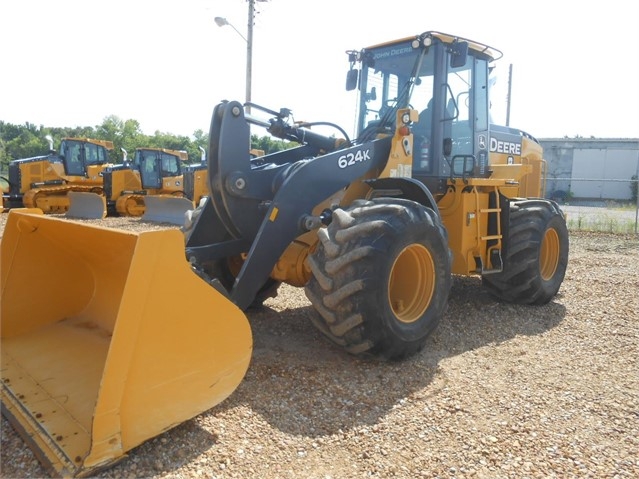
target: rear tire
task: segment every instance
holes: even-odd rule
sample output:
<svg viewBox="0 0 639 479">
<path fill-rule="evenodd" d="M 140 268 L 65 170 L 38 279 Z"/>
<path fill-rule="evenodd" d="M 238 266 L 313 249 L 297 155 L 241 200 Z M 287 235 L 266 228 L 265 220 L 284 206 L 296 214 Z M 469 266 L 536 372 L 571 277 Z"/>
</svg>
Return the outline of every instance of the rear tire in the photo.
<svg viewBox="0 0 639 479">
<path fill-rule="evenodd" d="M 490 294 L 503 301 L 521 304 L 546 304 L 557 294 L 565 275 L 569 252 L 569 239 L 565 218 L 559 207 L 554 201 L 542 200 L 522 200 L 510 202 L 510 220 L 508 237 L 504 239 L 506 253 L 502 272 L 482 276 L 482 284 Z"/>
<path fill-rule="evenodd" d="M 308 260 L 312 275 L 305 290 L 317 313 L 313 318 L 314 325 L 334 343 L 354 355 L 370 355 L 385 359 L 402 359 L 420 351 L 445 312 L 451 283 L 451 256 L 448 247 L 446 231 L 435 211 L 415 202 L 401 199 L 380 198 L 372 201 L 358 200 L 346 209 L 337 209 L 329 226 L 318 231 L 320 242 Z"/>
</svg>

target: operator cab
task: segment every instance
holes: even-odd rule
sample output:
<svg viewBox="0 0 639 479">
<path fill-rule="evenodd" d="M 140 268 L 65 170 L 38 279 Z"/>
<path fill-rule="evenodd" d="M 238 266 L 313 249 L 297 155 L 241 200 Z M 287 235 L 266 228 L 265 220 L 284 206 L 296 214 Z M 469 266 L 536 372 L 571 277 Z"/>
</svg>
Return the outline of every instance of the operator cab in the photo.
<svg viewBox="0 0 639 479">
<path fill-rule="evenodd" d="M 60 152 L 60 156 L 63 162 L 66 176 L 87 176 L 88 166 L 101 165 L 109 162 L 108 150 L 105 145 L 96 143 L 82 139 L 65 139 L 61 141 Z"/>
<path fill-rule="evenodd" d="M 359 89 L 359 106 L 357 122 L 358 141 L 369 141 L 380 134 L 394 134 L 397 109 L 410 108 L 419 111 L 419 120 L 411 125 L 413 136 L 413 155 L 412 176 L 427 185 L 433 193 L 445 192 L 448 177 L 488 176 L 489 110 L 488 87 L 489 64 L 502 55 L 496 50 L 465 39 L 436 32 L 427 32 L 421 35 L 364 49 L 358 52 L 348 52 L 351 65 L 347 78 L 347 90 Z M 354 67 L 356 63 L 360 64 L 361 72 Z"/>
<path fill-rule="evenodd" d="M 161 189 L 163 184 L 163 178 L 177 177 L 183 174 L 181 162 L 186 160 L 186 152 L 172 152 L 162 149 L 148 149 L 138 148 L 135 153 L 133 162 L 140 171 L 142 185 L 143 189 Z"/>
</svg>

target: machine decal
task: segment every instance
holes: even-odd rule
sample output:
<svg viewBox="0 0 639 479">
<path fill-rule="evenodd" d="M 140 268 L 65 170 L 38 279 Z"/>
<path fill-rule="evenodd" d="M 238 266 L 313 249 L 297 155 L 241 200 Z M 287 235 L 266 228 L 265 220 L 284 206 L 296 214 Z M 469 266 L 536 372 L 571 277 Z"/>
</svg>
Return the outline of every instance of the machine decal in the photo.
<svg viewBox="0 0 639 479">
<path fill-rule="evenodd" d="M 493 152 L 511 154 L 521 156 L 521 143 L 517 143 L 506 141 L 501 141 L 491 137 L 490 142 L 490 151 Z"/>
<path fill-rule="evenodd" d="M 376 52 L 373 56 L 373 60 L 378 60 L 384 58 L 394 57 L 400 55 L 412 54 L 413 49 L 410 45 L 397 48 L 390 48 Z"/>
<path fill-rule="evenodd" d="M 279 210 L 277 207 L 273 207 L 273 208 L 269 217 L 269 221 L 274 222 L 278 216 Z"/>
<path fill-rule="evenodd" d="M 370 160 L 370 150 L 368 149 L 366 150 L 357 150 L 356 152 L 343 155 L 338 158 L 338 166 L 343 169 L 349 166 L 353 166 L 357 162 L 361 162 Z"/>
</svg>

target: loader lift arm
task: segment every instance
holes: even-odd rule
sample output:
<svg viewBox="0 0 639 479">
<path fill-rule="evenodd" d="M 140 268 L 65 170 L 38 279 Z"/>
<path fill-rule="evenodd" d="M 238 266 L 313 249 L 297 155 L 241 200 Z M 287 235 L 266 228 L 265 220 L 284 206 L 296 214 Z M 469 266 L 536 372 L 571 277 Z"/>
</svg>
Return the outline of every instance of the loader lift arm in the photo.
<svg viewBox="0 0 639 479">
<path fill-rule="evenodd" d="M 249 118 L 245 117 L 242 105 L 238 102 L 222 102 L 214 109 L 210 132 L 209 165 L 210 196 L 187 235 L 186 256 L 194 266 L 225 258 L 232 254 L 248 253 L 229 295 L 232 301 L 243 310 L 249 306 L 260 288 L 268 278 L 273 267 L 288 245 L 299 235 L 313 228 L 317 221 L 310 221 L 313 208 L 323 201 L 374 169 L 381 171 L 388 160 L 391 144 L 391 137 L 375 140 L 340 149 L 336 140 L 299 127 L 289 125 L 277 118 L 269 124 L 269 130 L 283 138 L 295 138 L 302 146 L 263 157 L 261 162 L 252 161 L 246 147 L 250 140 Z"/>
</svg>

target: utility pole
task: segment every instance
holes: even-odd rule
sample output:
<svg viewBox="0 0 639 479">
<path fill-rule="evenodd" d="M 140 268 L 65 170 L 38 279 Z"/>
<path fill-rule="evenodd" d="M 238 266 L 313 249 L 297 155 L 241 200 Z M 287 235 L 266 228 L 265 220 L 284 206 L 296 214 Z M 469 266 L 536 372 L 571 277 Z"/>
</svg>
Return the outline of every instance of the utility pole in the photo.
<svg viewBox="0 0 639 479">
<path fill-rule="evenodd" d="M 248 10 L 247 40 L 246 76 L 246 92 L 245 96 L 246 100 L 246 105 L 245 109 L 247 113 L 250 113 L 250 108 L 252 84 L 252 64 L 253 34 L 254 12 L 254 0 L 248 0 L 249 5 Z"/>
<path fill-rule="evenodd" d="M 245 102 L 247 105 L 245 108 L 246 112 L 250 114 L 250 105 L 248 105 L 251 101 L 252 81 L 252 66 L 253 44 L 253 31 L 255 12 L 255 2 L 265 2 L 268 0 L 247 0 L 248 4 L 247 36 L 245 38 L 226 18 L 220 17 L 215 17 L 215 22 L 219 27 L 229 25 L 238 33 L 247 44 L 246 65 L 246 81 Z"/>
<path fill-rule="evenodd" d="M 507 96 L 507 105 L 506 122 L 506 126 L 510 126 L 510 116 L 511 102 L 512 80 L 512 72 L 513 66 L 511 63 L 509 66 L 508 91 Z"/>
</svg>

